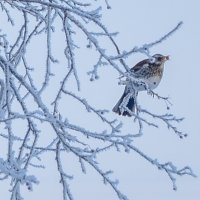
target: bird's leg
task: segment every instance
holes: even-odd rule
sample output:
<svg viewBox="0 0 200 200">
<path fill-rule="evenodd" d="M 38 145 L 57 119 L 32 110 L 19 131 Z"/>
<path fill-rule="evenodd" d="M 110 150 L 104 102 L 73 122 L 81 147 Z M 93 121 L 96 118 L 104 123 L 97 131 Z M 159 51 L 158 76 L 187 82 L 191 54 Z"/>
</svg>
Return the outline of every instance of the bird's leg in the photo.
<svg viewBox="0 0 200 200">
<path fill-rule="evenodd" d="M 150 89 L 148 87 L 147 92 L 147 94 L 153 97 L 154 98 L 155 93 Z"/>
<path fill-rule="evenodd" d="M 155 94 L 149 87 L 147 83 L 146 85 L 146 83 L 142 81 L 141 83 L 143 84 L 146 90 L 148 95 L 150 95 L 154 97 L 154 93 Z"/>
</svg>

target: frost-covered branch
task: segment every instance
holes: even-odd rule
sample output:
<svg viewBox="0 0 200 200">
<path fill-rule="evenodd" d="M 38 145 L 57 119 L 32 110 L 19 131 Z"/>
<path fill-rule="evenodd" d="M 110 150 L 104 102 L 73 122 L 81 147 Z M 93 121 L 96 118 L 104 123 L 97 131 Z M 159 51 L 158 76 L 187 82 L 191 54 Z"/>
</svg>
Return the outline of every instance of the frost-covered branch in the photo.
<svg viewBox="0 0 200 200">
<path fill-rule="evenodd" d="M 57 167 L 60 174 L 61 180 L 61 182 L 63 186 L 63 199 L 66 200 L 69 198 L 71 200 L 73 200 L 73 197 L 69 188 L 69 184 L 67 183 L 67 179 L 73 179 L 73 177 L 68 175 L 63 171 L 62 162 L 60 156 L 60 142 L 58 142 L 57 145 L 56 151 L 56 155 Z"/>
<path fill-rule="evenodd" d="M 142 45 L 141 47 L 134 47 L 129 51 L 123 51 L 123 52 L 120 56 L 120 54 L 116 56 L 111 57 L 113 61 L 114 60 L 124 58 L 126 58 L 131 55 L 131 54 L 136 53 L 138 52 L 143 53 L 149 56 L 149 54 L 150 48 L 151 48 L 156 45 L 163 42 L 165 40 L 169 37 L 175 32 L 182 26 L 183 22 L 182 21 L 180 22 L 171 30 L 166 34 L 160 38 L 160 39 L 150 43 Z"/>
<path fill-rule="evenodd" d="M 102 7 L 96 7 L 94 1 L 83 2 L 75 0 L 63 0 L 59 1 L 53 0 L 5 0 L 0 2 L 1 12 L 5 19 L 0 25 L 1 30 L 0 39 L 0 126 L 1 130 L 0 139 L 7 141 L 7 149 L 5 155 L 1 151 L 0 158 L 0 180 L 10 179 L 11 183 L 11 200 L 17 200 L 22 199 L 20 188 L 25 184 L 28 190 L 32 190 L 34 184 L 39 182 L 34 175 L 28 175 L 32 167 L 43 169 L 49 163 L 43 163 L 41 155 L 52 154 L 56 159 L 57 169 L 63 189 L 63 200 L 74 198 L 69 186 L 73 176 L 67 174 L 64 164 L 66 156 L 69 152 L 75 156 L 80 164 L 80 169 L 84 173 L 88 172 L 87 168 L 93 168 L 102 179 L 104 183 L 110 186 L 120 200 L 129 200 L 120 189 L 119 181 L 111 178 L 112 170 L 103 170 L 101 165 L 98 161 L 98 155 L 111 149 L 116 151 L 135 152 L 153 165 L 165 172 L 173 183 L 173 188 L 176 189 L 175 181 L 177 176 L 187 175 L 195 176 L 191 168 L 187 166 L 179 169 L 171 162 L 161 163 L 150 157 L 134 146 L 134 141 L 143 134 L 143 129 L 145 125 L 158 128 L 160 124 L 155 123 L 154 119 L 158 119 L 175 132 L 180 137 L 186 136 L 174 124 L 183 121 L 170 113 L 164 114 L 156 114 L 144 109 L 140 102 L 136 102 L 136 113 L 132 113 L 126 106 L 131 96 L 136 95 L 133 82 L 146 84 L 133 78 L 126 62 L 127 58 L 134 53 L 142 53 L 150 57 L 150 51 L 153 46 L 161 43 L 170 36 L 181 26 L 182 22 L 158 40 L 144 44 L 140 47 L 135 47 L 129 51 L 123 51 L 115 40 L 118 32 L 109 32 L 108 28 L 102 23 Z M 80 95 L 82 71 L 77 63 L 78 56 L 77 52 L 79 48 L 84 48 L 79 44 L 81 38 L 77 39 L 79 34 L 86 45 L 85 51 L 94 51 L 97 55 L 97 61 L 89 72 L 85 71 L 90 77 L 91 81 L 100 78 L 99 71 L 101 66 L 106 66 L 118 72 L 125 80 L 119 84 L 129 85 L 133 92 L 125 98 L 120 108 L 133 116 L 139 127 L 131 133 L 123 133 L 123 123 L 109 115 L 110 108 L 97 108 L 89 103 L 87 98 Z M 70 121 L 70 113 L 66 112 L 65 107 L 70 108 L 73 103 L 79 103 L 89 114 L 93 113 L 95 120 L 102 124 L 102 130 L 80 125 L 75 122 Z M 165 102 L 168 107 L 171 103 L 168 98 L 163 97 L 147 88 L 148 93 Z M 33 59 L 34 51 L 33 46 L 37 41 L 36 51 L 39 51 L 39 56 L 44 62 L 40 65 Z M 12 38 L 8 35 L 2 26 L 8 21 L 13 30 Z M 55 44 L 60 38 L 56 35 L 58 31 L 64 42 L 63 47 L 57 49 Z M 40 137 L 45 134 L 48 139 L 47 143 L 41 144 Z M 73 90 L 73 86 L 71 80 L 75 80 L 77 90 Z M 111 8 L 109 1 L 105 0 L 107 8 Z M 18 130 L 15 125 L 19 123 L 22 127 Z M 62 77 L 58 74 L 62 67 Z M 19 23 L 14 14 L 20 17 Z M 115 51 L 110 51 L 110 44 Z M 62 58 L 57 58 L 56 55 L 62 55 Z M 61 107 L 64 100 L 65 108 Z M 99 40 L 107 41 L 103 44 Z M 67 98 L 72 99 L 69 104 Z M 45 52 L 41 51 L 44 46 Z"/>
</svg>

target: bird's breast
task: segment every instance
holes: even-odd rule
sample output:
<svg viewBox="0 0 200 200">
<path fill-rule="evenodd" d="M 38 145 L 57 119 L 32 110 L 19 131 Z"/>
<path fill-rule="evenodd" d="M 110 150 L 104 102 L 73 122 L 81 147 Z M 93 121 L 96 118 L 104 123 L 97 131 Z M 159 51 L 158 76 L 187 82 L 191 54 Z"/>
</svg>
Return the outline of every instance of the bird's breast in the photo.
<svg viewBox="0 0 200 200">
<path fill-rule="evenodd" d="M 146 81 L 147 86 L 148 84 L 149 89 L 153 90 L 154 89 L 158 86 L 161 80 L 161 76 L 152 76 L 154 77 L 149 77 Z"/>
<path fill-rule="evenodd" d="M 146 74 L 139 77 L 138 77 L 141 82 L 141 83 L 139 82 L 134 84 L 137 91 L 141 91 L 146 90 L 146 87 L 147 85 L 148 87 L 148 88 L 152 90 L 156 88 L 159 84 L 162 78 L 163 73 L 164 65 L 162 65 L 156 68 L 153 68 L 149 69 L 148 73 L 146 73 Z M 146 86 L 144 85 L 146 84 Z"/>
<path fill-rule="evenodd" d="M 152 90 L 156 88 L 159 84 L 161 80 L 161 76 L 152 76 L 154 77 L 150 77 L 145 79 L 140 79 L 141 83 L 139 82 L 134 84 L 135 87 L 137 91 L 142 91 L 146 90 L 146 86 L 150 89 Z"/>
</svg>

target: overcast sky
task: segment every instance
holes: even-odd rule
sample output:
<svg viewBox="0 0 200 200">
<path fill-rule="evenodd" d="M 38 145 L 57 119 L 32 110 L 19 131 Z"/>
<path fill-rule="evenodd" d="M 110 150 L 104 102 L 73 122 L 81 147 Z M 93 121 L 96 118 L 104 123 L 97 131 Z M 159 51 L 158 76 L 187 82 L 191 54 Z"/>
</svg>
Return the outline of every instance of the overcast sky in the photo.
<svg viewBox="0 0 200 200">
<path fill-rule="evenodd" d="M 126 0 L 122 1 L 110 0 L 111 10 L 106 10 L 104 5 L 103 17 L 103 21 L 110 31 L 118 31 L 117 41 L 121 49 L 128 50 L 136 46 L 140 46 L 158 39 L 177 25 L 178 22 L 183 21 L 183 26 L 176 33 L 161 44 L 156 46 L 151 49 L 151 54 L 160 53 L 166 55 L 170 55 L 170 60 L 166 64 L 163 79 L 158 87 L 155 91 L 164 96 L 170 96 L 173 106 L 170 111 L 181 117 L 185 117 L 185 119 L 178 127 L 188 133 L 188 138 L 181 140 L 171 131 L 169 131 L 161 124 L 161 128 L 157 130 L 152 128 L 146 127 L 143 136 L 135 141 L 136 146 L 153 158 L 157 158 L 162 162 L 172 161 L 176 166 L 180 168 L 186 165 L 190 165 L 198 176 L 200 175 L 200 160 L 199 156 L 200 148 L 200 117 L 200 108 L 199 104 L 200 100 L 199 84 L 200 80 L 199 76 L 200 72 L 199 60 L 200 56 L 200 1 L 196 0 L 185 1 L 179 0 L 170 0 L 166 1 L 154 0 Z M 145 200 L 149 199 L 158 200 L 200 200 L 200 182 L 199 178 L 185 177 L 177 177 L 177 181 L 178 191 L 173 191 L 171 181 L 164 172 L 160 171 L 139 156 L 133 152 L 129 154 L 123 153 L 116 153 L 112 151 L 110 153 L 106 152 L 99 157 L 99 163 L 102 163 L 103 169 L 113 169 L 115 173 L 112 175 L 120 180 L 119 188 L 125 193 L 130 200 Z M 88 75 L 83 76 L 82 80 L 88 80 L 82 83 L 82 90 L 80 94 L 88 98 L 88 101 L 100 108 L 105 108 L 111 110 L 123 92 L 123 86 L 118 86 L 117 82 L 118 74 L 113 70 L 105 67 L 100 70 L 100 79 L 89 85 Z M 71 189 L 74 194 L 75 200 L 117 200 L 116 196 L 109 186 L 104 186 L 101 180 L 92 169 L 88 168 L 87 175 L 82 175 L 76 161 L 70 159 L 69 155 L 70 162 L 66 164 L 68 171 L 75 175 L 75 179 L 71 183 Z M 24 189 L 25 196 L 25 200 L 43 199 L 56 200 L 60 200 L 62 196 L 62 192 L 59 184 L 57 184 L 59 178 L 55 171 L 54 158 L 48 157 L 44 157 L 48 162 L 50 166 L 43 172 L 36 171 L 39 173 L 40 185 L 34 187 L 33 192 L 28 192 Z M 139 96 L 140 102 L 146 108 L 157 113 L 165 107 L 165 105 L 144 93 Z M 88 118 L 81 117 L 80 114 L 77 120 L 77 113 L 72 113 L 70 118 L 81 124 L 90 124 L 95 127 L 99 125 L 90 122 Z M 118 119 L 124 121 L 124 132 L 134 132 L 132 119 L 123 118 L 117 116 Z M 79 53 L 81 59 L 77 62 L 83 66 L 88 66 L 89 58 L 91 63 L 95 63 L 95 59 Z M 137 54 L 128 58 L 127 62 L 131 67 L 146 56 Z M 3 195 L 3 199 L 8 199 L 8 193 L 5 186 L 6 182 L 0 182 L 0 195 Z M 62 42 L 58 38 L 58 43 Z M 82 73 L 81 68 L 78 73 Z M 112 117 L 116 117 L 112 112 Z M 38 48 L 33 50 L 38 51 Z"/>
<path fill-rule="evenodd" d="M 171 161 L 179 167 L 189 164 L 198 176 L 200 173 L 200 165 L 199 152 L 200 148 L 199 119 L 200 110 L 199 101 L 200 103 L 199 80 L 200 68 L 198 60 L 200 51 L 200 11 L 199 13 L 200 3 L 198 0 L 187 1 L 175 0 L 164 1 L 154 0 L 150 1 L 146 0 L 130 1 L 113 1 L 109 1 L 112 6 L 111 12 L 106 12 L 106 21 L 113 30 L 118 30 L 120 34 L 118 41 L 122 47 L 126 49 L 156 40 L 165 33 L 167 32 L 180 21 L 184 23 L 181 29 L 175 33 L 172 37 L 156 47 L 152 48 L 152 54 L 159 53 L 170 55 L 171 59 L 166 65 L 163 79 L 156 91 L 163 95 L 170 96 L 173 103 L 172 111 L 179 116 L 184 116 L 185 120 L 179 127 L 190 135 L 186 140 L 179 140 L 172 132 L 165 129 L 156 130 L 152 129 L 147 129 L 144 136 L 136 142 L 141 150 L 162 161 Z M 199 178 L 195 179 L 190 177 L 178 177 L 177 182 L 178 189 L 176 192 L 172 190 L 172 186 L 168 176 L 147 163 L 136 155 L 132 154 L 119 158 L 119 154 L 115 159 L 118 164 L 117 174 L 121 180 L 120 185 L 130 199 L 144 200 L 148 199 L 161 200 L 175 200 L 179 199 L 186 200 L 190 199 L 197 200 L 200 198 L 200 183 Z M 121 94 L 123 89 L 116 86 L 113 91 L 112 98 L 108 101 L 113 102 L 113 99 L 117 100 Z M 134 65 L 139 60 L 141 55 L 136 55 L 128 59 L 130 66 Z M 142 94 L 141 100 L 146 106 L 150 100 L 148 95 Z M 160 111 L 156 100 L 150 109 Z M 127 129 L 130 130 L 132 126 L 131 120 L 127 122 Z M 100 199 L 104 197 L 100 194 Z"/>
</svg>

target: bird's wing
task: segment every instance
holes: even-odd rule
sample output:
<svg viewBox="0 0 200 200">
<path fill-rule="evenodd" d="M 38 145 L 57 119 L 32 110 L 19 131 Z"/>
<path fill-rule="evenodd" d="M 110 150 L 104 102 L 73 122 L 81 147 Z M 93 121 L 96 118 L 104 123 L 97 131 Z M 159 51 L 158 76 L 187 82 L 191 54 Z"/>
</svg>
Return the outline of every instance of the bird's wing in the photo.
<svg viewBox="0 0 200 200">
<path fill-rule="evenodd" d="M 150 60 L 148 59 L 146 59 L 136 64 L 131 70 L 133 73 L 135 77 L 139 78 L 143 78 L 148 72 L 151 65 Z"/>
<path fill-rule="evenodd" d="M 144 59 L 146 60 L 143 60 L 138 63 L 132 68 L 131 69 L 132 72 L 136 73 L 140 71 L 140 70 L 149 66 L 146 65 L 149 65 L 149 59 Z"/>
</svg>

